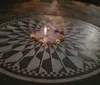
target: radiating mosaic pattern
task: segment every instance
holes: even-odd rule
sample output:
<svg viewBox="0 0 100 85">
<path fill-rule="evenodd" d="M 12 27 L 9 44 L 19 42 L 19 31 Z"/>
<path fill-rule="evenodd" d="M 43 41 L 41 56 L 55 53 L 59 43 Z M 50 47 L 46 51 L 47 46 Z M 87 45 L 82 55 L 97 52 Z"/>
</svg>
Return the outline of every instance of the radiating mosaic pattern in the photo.
<svg viewBox="0 0 100 85">
<path fill-rule="evenodd" d="M 64 82 L 73 81 L 89 77 L 99 72 L 100 71 L 99 66 L 100 68 L 100 29 L 97 27 L 88 23 L 81 21 L 73 19 L 64 18 L 62 17 L 64 25 L 64 33 L 65 37 L 64 42 L 63 42 L 59 44 L 52 44 L 51 46 L 45 45 L 45 47 L 42 43 L 36 42 L 30 39 L 30 33 L 33 31 L 37 31 L 43 27 L 45 25 L 53 26 L 51 18 L 57 19 L 56 18 L 58 17 L 49 16 L 43 17 L 39 16 L 41 17 L 36 17 L 26 18 L 18 20 L 14 20 L 0 25 L 0 72 L 13 77 L 16 78 L 28 81 L 42 82 L 47 83 Z"/>
</svg>

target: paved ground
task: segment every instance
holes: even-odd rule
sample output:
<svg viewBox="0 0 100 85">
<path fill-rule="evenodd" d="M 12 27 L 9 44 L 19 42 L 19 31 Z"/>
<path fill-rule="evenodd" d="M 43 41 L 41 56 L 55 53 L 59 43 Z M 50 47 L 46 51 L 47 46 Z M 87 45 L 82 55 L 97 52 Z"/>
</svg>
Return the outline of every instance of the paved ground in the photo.
<svg viewBox="0 0 100 85">
<path fill-rule="evenodd" d="M 82 83 L 82 85 L 94 85 L 99 82 L 98 78 L 100 78 L 98 74 L 97 77 L 96 74 L 100 72 L 99 68 L 100 46 L 99 48 L 100 44 L 99 45 L 100 39 L 100 28 L 99 30 L 100 24 L 100 7 L 93 5 L 85 3 L 78 2 L 72 1 L 66 1 L 60 0 L 51 2 L 35 0 L 32 0 L 32 1 L 14 5 L 6 5 L 1 8 L 2 9 L 0 15 L 0 23 L 4 23 L 6 24 L 4 24 L 0 26 L 1 27 L 0 36 L 0 66 L 1 66 L 0 71 L 5 74 L 12 77 L 17 78 L 17 79 L 15 79 L 5 76 L 1 74 L 2 82 L 3 84 L 5 79 L 8 83 L 14 84 L 12 83 L 16 82 L 20 85 L 24 84 L 33 84 L 31 83 L 26 81 L 44 82 L 48 83 L 67 82 L 72 82 L 66 84 L 72 85 L 76 85 Z M 52 20 L 55 22 L 59 21 L 64 23 L 63 28 L 64 28 L 65 36 L 65 41 L 63 42 L 59 45 L 52 45 L 52 47 L 45 46 L 45 48 L 38 43 L 36 43 L 30 40 L 29 35 L 31 30 L 36 29 L 34 28 L 40 29 L 43 24 L 41 23 L 52 25 Z M 57 23 L 59 29 L 60 25 L 61 23 Z M 81 80 L 79 80 L 84 78 L 88 78 L 87 79 Z M 11 20 L 11 22 L 6 23 L 8 21 Z M 33 45 L 32 43 L 36 44 L 37 45 Z M 91 77 L 92 75 L 96 75 L 95 76 Z M 25 17 L 30 17 L 32 18 L 27 18 Z M 11 83 L 12 80 L 15 81 Z M 26 18 L 25 19 L 20 19 L 22 18 Z M 20 80 L 16 80 L 18 79 L 22 79 Z M 24 81 L 20 81 L 22 80 L 26 80 Z"/>
</svg>

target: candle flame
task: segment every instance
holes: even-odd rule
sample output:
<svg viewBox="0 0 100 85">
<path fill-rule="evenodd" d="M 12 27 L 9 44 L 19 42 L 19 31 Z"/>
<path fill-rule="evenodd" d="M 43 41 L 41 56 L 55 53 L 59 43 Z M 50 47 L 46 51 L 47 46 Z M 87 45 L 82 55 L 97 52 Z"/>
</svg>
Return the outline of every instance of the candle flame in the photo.
<svg viewBox="0 0 100 85">
<path fill-rule="evenodd" d="M 44 30 L 44 35 L 47 35 L 47 27 L 45 27 Z"/>
</svg>

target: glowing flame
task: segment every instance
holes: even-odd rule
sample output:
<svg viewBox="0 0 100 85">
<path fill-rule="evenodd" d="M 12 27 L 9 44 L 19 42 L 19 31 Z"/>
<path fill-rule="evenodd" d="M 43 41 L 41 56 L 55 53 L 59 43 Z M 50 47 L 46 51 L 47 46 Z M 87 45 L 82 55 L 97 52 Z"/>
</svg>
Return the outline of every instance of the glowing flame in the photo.
<svg viewBox="0 0 100 85">
<path fill-rule="evenodd" d="M 47 35 L 47 28 L 45 26 L 44 31 L 44 35 Z"/>
</svg>

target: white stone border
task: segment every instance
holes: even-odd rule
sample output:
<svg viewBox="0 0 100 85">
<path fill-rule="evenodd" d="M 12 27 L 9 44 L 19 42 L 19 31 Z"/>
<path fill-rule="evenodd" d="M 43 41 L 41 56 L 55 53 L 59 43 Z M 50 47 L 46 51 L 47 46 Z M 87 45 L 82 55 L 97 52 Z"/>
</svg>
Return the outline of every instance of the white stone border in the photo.
<svg viewBox="0 0 100 85">
<path fill-rule="evenodd" d="M 99 69 L 84 75 L 76 77 L 64 79 L 38 79 L 26 77 L 14 74 L 5 70 L 1 68 L 0 67 L 0 72 L 5 74 L 6 75 L 11 76 L 11 77 L 23 80 L 32 82 L 45 83 L 61 83 L 74 81 L 82 79 L 87 78 L 96 74 L 100 72 L 100 67 Z"/>
</svg>

